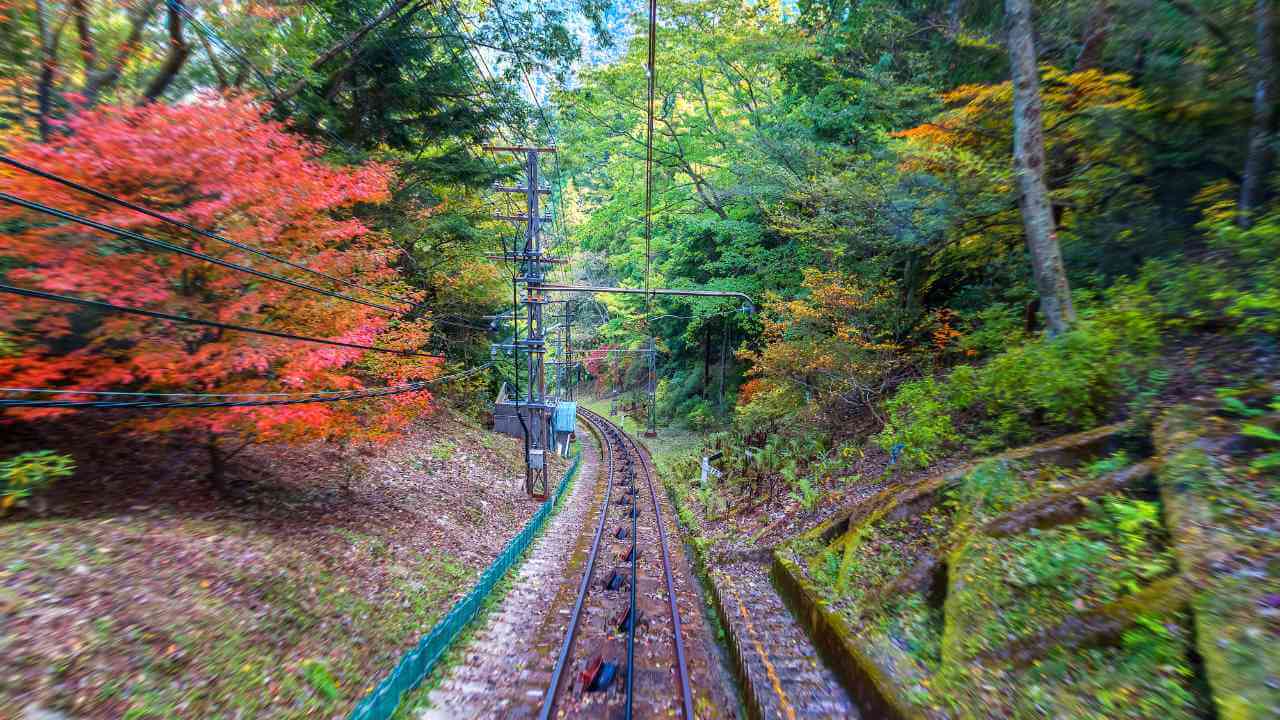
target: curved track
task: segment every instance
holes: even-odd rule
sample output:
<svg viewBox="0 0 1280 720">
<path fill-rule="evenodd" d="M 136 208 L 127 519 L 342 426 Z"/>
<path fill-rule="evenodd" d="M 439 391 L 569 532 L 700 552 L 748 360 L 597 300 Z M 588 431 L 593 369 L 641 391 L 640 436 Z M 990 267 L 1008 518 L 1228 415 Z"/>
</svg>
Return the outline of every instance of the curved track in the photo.
<svg viewBox="0 0 1280 720">
<path fill-rule="evenodd" d="M 543 719 L 572 716 L 673 717 L 677 712 L 688 720 L 694 718 L 692 694 L 668 541 L 649 457 L 635 441 L 607 418 L 579 407 L 579 416 L 600 437 L 607 483 L 597 525 L 574 604 L 540 714 Z M 610 561 L 606 549 L 614 550 L 613 568 L 604 567 Z M 660 569 L 652 560 L 661 558 Z"/>
</svg>

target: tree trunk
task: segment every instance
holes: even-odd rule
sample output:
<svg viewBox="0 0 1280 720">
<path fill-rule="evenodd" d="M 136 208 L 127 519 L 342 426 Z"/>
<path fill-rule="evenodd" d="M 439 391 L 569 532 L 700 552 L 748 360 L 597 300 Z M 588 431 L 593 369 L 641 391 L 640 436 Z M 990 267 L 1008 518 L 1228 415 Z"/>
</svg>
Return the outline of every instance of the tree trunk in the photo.
<svg viewBox="0 0 1280 720">
<path fill-rule="evenodd" d="M 57 38 L 50 24 L 51 18 L 46 16 L 47 8 L 42 0 L 37 0 L 35 17 L 40 46 L 40 73 L 38 78 L 36 91 L 37 99 L 37 124 L 39 135 L 42 141 L 48 141 L 51 133 L 51 118 L 53 99 L 53 86 L 58 65 L 57 50 Z"/>
<path fill-rule="evenodd" d="M 153 102 L 160 97 L 175 78 L 190 55 L 190 46 L 186 43 L 182 33 L 182 18 L 176 1 L 170 5 L 168 11 L 168 53 L 161 67 L 144 92 L 143 104 Z"/>
<path fill-rule="evenodd" d="M 74 17 L 84 71 L 86 75 L 96 70 L 97 64 L 97 56 L 96 45 L 93 38 L 89 17 L 89 12 L 84 0 L 71 0 L 69 6 Z"/>
<path fill-rule="evenodd" d="M 227 495 L 226 478 L 226 456 L 219 444 L 219 439 L 216 434 L 210 433 L 207 439 L 206 445 L 209 461 L 209 472 L 207 477 L 211 487 L 218 495 L 223 496 Z"/>
<path fill-rule="evenodd" d="M 918 297 L 921 273 L 923 263 L 917 253 L 909 250 L 904 263 L 902 285 L 902 307 L 905 315 L 909 318 L 913 318 L 918 308 Z M 895 328 L 895 334 L 901 335 L 901 328 Z"/>
<path fill-rule="evenodd" d="M 702 389 L 702 396 L 705 401 L 708 397 L 710 382 L 711 344 L 711 326 L 707 323 L 704 327 L 703 337 L 704 349 L 704 367 Z"/>
<path fill-rule="evenodd" d="M 144 29 L 150 22 L 160 4 L 160 0 L 146 0 L 145 4 L 133 11 L 130 17 L 130 31 L 125 41 L 118 47 L 114 58 L 107 67 L 86 72 L 83 93 L 86 99 L 86 105 L 91 106 L 96 104 L 101 94 L 115 85 L 121 77 L 126 65 L 140 47 Z"/>
<path fill-rule="evenodd" d="M 1046 167 L 1042 104 L 1032 26 L 1030 0 L 1006 0 L 1006 17 L 1013 89 L 1014 167 L 1025 234 L 1043 313 L 1050 336 L 1065 332 L 1076 319 L 1056 231 L 1045 175 Z"/>
<path fill-rule="evenodd" d="M 1262 203 L 1265 189 L 1265 179 L 1269 163 L 1272 119 L 1274 111 L 1273 80 L 1275 59 L 1274 46 L 1274 18 L 1271 0 L 1256 0 L 1255 15 L 1256 41 L 1256 61 L 1252 63 L 1255 73 L 1255 80 L 1252 122 L 1249 133 L 1249 141 L 1243 172 L 1237 222 L 1241 227 L 1249 228 L 1253 222 L 1253 215 Z"/>
<path fill-rule="evenodd" d="M 726 364 L 731 352 L 729 348 L 729 320 L 727 315 L 722 318 L 722 339 L 719 372 L 718 395 L 718 407 L 720 412 L 724 413 L 724 404 Z"/>
<path fill-rule="evenodd" d="M 1098 0 L 1086 23 L 1082 39 L 1081 48 L 1075 64 L 1075 71 L 1081 71 L 1101 67 L 1102 55 L 1110 29 L 1113 10 L 1111 0 Z"/>
<path fill-rule="evenodd" d="M 237 72 L 232 81 L 231 87 L 240 90 L 248 79 L 249 73 L 249 64 L 246 62 L 240 62 Z"/>
<path fill-rule="evenodd" d="M 373 29 L 409 5 L 412 0 L 396 0 L 376 17 L 368 21 L 354 32 L 340 40 L 324 51 L 309 66 L 313 71 L 317 71 L 341 53 L 359 45 Z M 273 99 L 278 101 L 290 99 L 308 86 L 307 78 L 302 78 L 286 89 Z M 426 8 L 428 3 L 417 3 L 400 20 L 408 16 L 413 15 Z M 330 74 L 331 78 L 345 71 L 354 61 L 354 55 L 338 71 Z"/>
<path fill-rule="evenodd" d="M 224 92 L 232 86 L 224 67 L 218 58 L 214 49 L 207 38 L 201 33 L 197 33 L 198 39 L 205 51 L 217 79 L 219 90 Z"/>
</svg>

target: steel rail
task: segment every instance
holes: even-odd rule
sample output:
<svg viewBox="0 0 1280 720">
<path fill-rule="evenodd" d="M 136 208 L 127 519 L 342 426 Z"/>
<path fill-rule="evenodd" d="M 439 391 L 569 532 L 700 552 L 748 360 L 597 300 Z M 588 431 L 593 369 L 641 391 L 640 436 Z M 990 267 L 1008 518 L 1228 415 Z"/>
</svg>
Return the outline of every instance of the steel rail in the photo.
<svg viewBox="0 0 1280 720">
<path fill-rule="evenodd" d="M 601 449 L 607 464 L 607 483 L 605 497 L 601 508 L 599 521 L 586 562 L 576 600 L 559 654 L 553 671 L 552 678 L 539 715 L 539 720 L 550 720 L 555 708 L 555 702 L 565 670 L 569 663 L 572 647 L 589 591 L 600 544 L 607 522 L 613 487 L 614 473 L 614 461 L 606 428 L 600 426 L 597 421 L 584 414 L 583 418 L 595 431 L 601 442 Z"/>
<path fill-rule="evenodd" d="M 631 575 L 626 652 L 627 667 L 625 689 L 625 703 L 624 720 L 629 720 L 633 717 L 635 666 L 634 658 L 636 625 L 638 615 L 637 600 L 639 568 L 638 528 L 639 507 L 635 483 L 635 463 L 643 464 L 643 460 L 636 451 L 634 463 L 628 463 L 628 491 L 631 497 Z M 626 437 L 619 429 L 616 434 Z M 621 437 L 618 442 L 624 442 Z M 624 454 L 627 449 L 623 446 Z"/>
<path fill-rule="evenodd" d="M 596 430 L 604 443 L 602 449 L 609 457 L 609 493 L 601 512 L 601 523 L 597 530 L 570 623 L 539 720 L 549 720 L 553 715 L 555 698 L 568 663 L 570 650 L 581 616 L 581 611 L 590 587 L 591 572 L 599 547 L 599 542 L 607 516 L 614 477 L 613 451 L 619 451 L 623 458 L 634 456 L 644 477 L 654 509 L 668 598 L 678 681 L 684 719 L 691 720 L 695 717 L 683 638 L 683 631 L 671 567 L 669 545 L 658 498 L 650 469 L 648 456 L 634 439 L 605 417 L 580 406 L 577 413 Z M 634 663 L 634 635 L 638 612 L 636 595 L 638 576 L 638 505 L 634 496 L 632 502 L 632 567 L 630 581 L 631 604 L 628 625 L 628 646 L 626 715 L 630 717 L 633 700 L 631 686 Z"/>
<path fill-rule="evenodd" d="M 687 720 L 694 720 L 695 716 L 691 689 L 683 640 L 682 626 L 671 566 L 668 540 L 666 536 L 660 504 L 649 469 L 649 461 L 646 453 L 630 435 L 622 433 L 625 440 L 631 445 L 640 465 L 649 489 L 657 526 L 662 554 L 662 560 L 671 618 L 677 664 L 677 676 L 680 686 L 683 709 L 683 717 Z"/>
</svg>

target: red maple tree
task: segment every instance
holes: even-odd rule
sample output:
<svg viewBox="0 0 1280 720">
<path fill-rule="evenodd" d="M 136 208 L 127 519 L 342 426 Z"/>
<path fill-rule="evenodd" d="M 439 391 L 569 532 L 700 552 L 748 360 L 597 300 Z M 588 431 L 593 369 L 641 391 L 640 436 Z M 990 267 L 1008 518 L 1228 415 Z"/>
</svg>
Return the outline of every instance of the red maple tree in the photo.
<svg viewBox="0 0 1280 720">
<path fill-rule="evenodd" d="M 378 163 L 341 168 L 322 161 L 319 148 L 264 117 L 252 98 L 205 96 L 188 103 L 124 108 L 103 107 L 74 116 L 51 143 L 21 142 L 5 151 L 16 159 L 315 269 L 399 296 L 412 295 L 392 266 L 395 248 L 385 235 L 372 231 L 353 214 L 358 205 L 386 201 L 391 168 Z M 343 390 L 429 379 L 439 373 L 439 361 L 307 343 L 113 313 L 0 294 L 0 385 L 39 388 L 223 393 Z M 8 284 L 158 311 L 354 343 L 417 350 L 427 339 L 429 320 L 406 320 L 400 315 L 300 289 L 123 239 L 6 204 L 0 210 L 0 277 Z M 140 432 L 203 431 L 212 439 L 232 433 L 253 441 L 344 437 L 384 438 L 411 416 L 430 408 L 431 395 L 424 391 L 380 399 L 260 408 L 188 409 L 138 414 L 131 425 Z M 394 301 L 332 283 L 5 166 L 0 166 L 0 190 L 227 260 L 384 304 Z M 8 410 L 10 420 L 67 410 Z"/>
</svg>

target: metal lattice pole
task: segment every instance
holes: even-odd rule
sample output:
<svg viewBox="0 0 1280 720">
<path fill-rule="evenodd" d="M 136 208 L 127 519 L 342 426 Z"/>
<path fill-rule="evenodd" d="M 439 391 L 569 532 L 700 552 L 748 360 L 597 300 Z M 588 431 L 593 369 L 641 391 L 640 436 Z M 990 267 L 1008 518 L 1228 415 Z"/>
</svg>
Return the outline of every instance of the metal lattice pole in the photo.
<svg viewBox="0 0 1280 720">
<path fill-rule="evenodd" d="M 649 360 L 648 375 L 649 407 L 648 428 L 645 434 L 648 437 L 656 437 L 656 347 L 654 337 L 651 335 L 649 339 Z"/>
<path fill-rule="evenodd" d="M 488 150 L 523 154 L 526 184 L 522 187 L 497 187 L 498 191 L 524 194 L 526 207 L 523 215 L 498 215 L 503 219 L 525 223 L 525 236 L 522 250 L 505 257 L 522 268 L 515 281 L 524 287 L 523 304 L 526 310 L 526 338 L 514 344 L 515 353 L 526 349 L 528 382 L 525 406 L 528 412 L 525 490 L 532 497 L 543 500 L 548 496 L 547 453 L 551 446 L 550 413 L 547 391 L 546 364 L 546 340 L 544 332 L 543 307 L 547 300 L 542 288 L 547 266 L 551 261 L 543 255 L 541 227 L 545 219 L 541 213 L 540 196 L 549 192 L 540 186 L 539 155 L 545 152 L 555 152 L 555 148 L 519 147 L 495 147 Z"/>
</svg>

